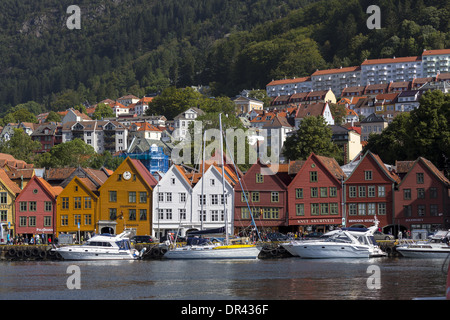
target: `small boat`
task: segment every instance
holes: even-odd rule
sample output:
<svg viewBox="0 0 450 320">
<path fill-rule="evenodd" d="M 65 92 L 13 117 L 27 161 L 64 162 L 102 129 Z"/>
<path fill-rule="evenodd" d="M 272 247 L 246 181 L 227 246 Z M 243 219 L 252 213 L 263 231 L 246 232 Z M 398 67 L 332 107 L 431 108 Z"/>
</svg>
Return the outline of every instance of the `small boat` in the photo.
<svg viewBox="0 0 450 320">
<path fill-rule="evenodd" d="M 450 251 L 449 241 L 450 235 L 450 231 L 438 231 L 431 237 L 429 241 L 420 241 L 413 243 L 396 246 L 396 250 L 404 257 L 417 258 L 444 259 L 450 256 Z"/>
<path fill-rule="evenodd" d="M 169 250 L 165 253 L 164 258 L 169 259 L 257 259 L 260 252 L 261 248 L 251 244 L 221 245 L 223 244 L 206 244 L 204 245 L 196 245 L 179 247 Z"/>
<path fill-rule="evenodd" d="M 73 245 L 56 248 L 55 251 L 61 255 L 64 260 L 134 260 L 140 258 L 145 251 L 145 248 L 139 252 L 135 249 L 131 248 L 129 237 L 131 231 L 125 231 L 118 235 L 104 234 L 96 235 L 89 239 L 82 245 Z"/>
<path fill-rule="evenodd" d="M 369 228 L 344 228 L 331 231 L 323 235 L 319 238 L 315 240 L 296 240 L 282 245 L 286 250 L 294 256 L 298 256 L 302 258 L 361 258 L 382 257 L 387 255 L 378 246 L 372 234 L 378 229 L 378 221 L 375 216 L 375 225 Z"/>
</svg>

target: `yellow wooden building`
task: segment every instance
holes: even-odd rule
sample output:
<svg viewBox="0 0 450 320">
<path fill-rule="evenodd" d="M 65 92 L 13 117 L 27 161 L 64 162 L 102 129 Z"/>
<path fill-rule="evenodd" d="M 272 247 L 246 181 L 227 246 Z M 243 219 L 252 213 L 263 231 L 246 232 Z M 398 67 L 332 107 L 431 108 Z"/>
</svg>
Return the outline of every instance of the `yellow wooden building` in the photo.
<svg viewBox="0 0 450 320">
<path fill-rule="evenodd" d="M 97 222 L 97 228 L 98 232 L 103 233 L 120 234 L 125 229 L 135 229 L 137 235 L 151 235 L 152 225 L 152 191 L 157 182 L 147 169 L 139 160 L 135 160 L 128 157 L 121 164 L 99 189 L 99 199 L 100 205 L 99 218 Z"/>
<path fill-rule="evenodd" d="M 15 183 L 11 181 L 6 173 L 3 169 L 0 169 L 0 222 L 5 223 L 8 227 L 8 231 L 11 236 L 15 236 L 15 202 L 16 196 L 22 191 Z"/>
<path fill-rule="evenodd" d="M 62 233 L 74 234 L 78 240 L 86 239 L 95 232 L 96 234 L 99 230 L 95 230 L 98 217 L 98 204 L 99 206 L 98 196 L 96 193 L 96 186 L 87 178 L 79 178 L 77 175 L 71 180 L 59 195 L 57 199 L 56 221 L 55 225 L 57 238 Z M 78 239 L 79 235 L 81 239 Z"/>
</svg>

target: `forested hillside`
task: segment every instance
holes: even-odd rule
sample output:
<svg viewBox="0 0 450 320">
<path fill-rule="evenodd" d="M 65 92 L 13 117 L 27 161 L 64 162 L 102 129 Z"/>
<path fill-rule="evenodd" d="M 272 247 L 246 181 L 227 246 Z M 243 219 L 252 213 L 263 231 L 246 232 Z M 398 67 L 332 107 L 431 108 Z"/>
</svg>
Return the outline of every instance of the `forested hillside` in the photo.
<svg viewBox="0 0 450 320">
<path fill-rule="evenodd" d="M 317 69 L 360 64 L 365 58 L 417 55 L 425 48 L 430 49 L 450 47 L 450 1 L 428 0 L 385 0 L 377 1 L 381 9 L 382 30 L 368 30 L 366 8 L 374 3 L 370 0 L 164 0 L 1 0 L 0 8 L 0 117 L 15 105 L 31 101 L 37 102 L 43 110 L 60 110 L 86 101 L 94 103 L 106 98 L 116 98 L 129 92 L 139 96 L 171 86 L 211 85 L 214 95 L 234 95 L 244 88 L 262 88 L 273 78 L 308 75 Z M 67 7 L 74 4 L 81 8 L 81 30 L 70 30 L 66 27 Z"/>
</svg>

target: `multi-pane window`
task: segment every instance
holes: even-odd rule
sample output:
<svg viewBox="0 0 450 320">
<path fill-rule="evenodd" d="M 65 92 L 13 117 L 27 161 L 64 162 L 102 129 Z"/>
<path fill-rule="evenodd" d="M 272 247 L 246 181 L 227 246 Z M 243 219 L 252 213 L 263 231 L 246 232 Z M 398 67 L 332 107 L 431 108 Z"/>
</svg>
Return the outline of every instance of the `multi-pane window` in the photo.
<svg viewBox="0 0 450 320">
<path fill-rule="evenodd" d="M 52 223 L 52 217 L 50 216 L 44 216 L 44 226 L 46 227 L 50 227 Z"/>
<path fill-rule="evenodd" d="M 320 197 L 328 197 L 328 188 L 326 187 L 320 187 Z"/>
<path fill-rule="evenodd" d="M 329 190 L 329 196 L 332 197 L 336 197 L 337 195 L 337 187 L 330 187 Z"/>
<path fill-rule="evenodd" d="M 180 209 L 178 210 L 179 212 L 179 220 L 186 220 L 186 209 Z"/>
<path fill-rule="evenodd" d="M 26 227 L 27 225 L 27 217 L 25 216 L 20 216 L 19 222 L 19 226 L 22 227 Z"/>
<path fill-rule="evenodd" d="M 27 206 L 28 208 L 27 204 L 29 204 L 25 201 L 21 201 L 19 204 L 19 210 L 22 212 L 27 211 Z"/>
<path fill-rule="evenodd" d="M 252 192 L 252 201 L 255 202 L 259 202 L 260 200 L 260 196 L 259 192 Z"/>
<path fill-rule="evenodd" d="M 419 184 L 423 184 L 424 182 L 424 173 L 416 173 L 416 182 Z"/>
<path fill-rule="evenodd" d="M 109 202 L 117 202 L 117 191 L 109 191 Z"/>
<path fill-rule="evenodd" d="M 430 216 L 438 216 L 438 205 L 434 204 L 431 204 L 430 207 Z"/>
<path fill-rule="evenodd" d="M 213 194 L 209 197 L 211 197 L 211 205 L 217 205 L 219 204 L 218 200 L 218 196 L 217 194 Z"/>
<path fill-rule="evenodd" d="M 339 214 L 338 205 L 338 203 L 330 203 L 330 213 L 331 215 L 335 215 Z"/>
<path fill-rule="evenodd" d="M 353 203 L 352 203 L 348 205 L 349 215 L 356 215 L 357 213 L 357 204 Z"/>
<path fill-rule="evenodd" d="M 303 199 L 303 188 L 297 188 L 295 189 L 296 191 L 296 199 Z"/>
<path fill-rule="evenodd" d="M 386 215 L 386 203 L 378 203 L 378 214 L 381 215 Z"/>
<path fill-rule="evenodd" d="M 117 209 L 115 208 L 109 208 L 109 220 L 116 220 L 117 218 Z"/>
<path fill-rule="evenodd" d="M 91 197 L 84 197 L 84 209 L 91 209 L 92 207 L 92 201 Z"/>
<path fill-rule="evenodd" d="M 349 186 L 349 197 L 353 198 L 357 196 L 356 187 L 357 186 Z"/>
<path fill-rule="evenodd" d="M 358 189 L 358 196 L 361 197 L 366 197 L 366 187 L 364 186 L 359 186 Z"/>
<path fill-rule="evenodd" d="M 139 212 L 139 219 L 142 221 L 146 221 L 147 219 L 147 209 L 140 209 Z"/>
<path fill-rule="evenodd" d="M 212 210 L 211 213 L 211 221 L 218 221 L 219 219 L 219 214 L 218 210 Z"/>
<path fill-rule="evenodd" d="M 249 198 L 249 193 L 247 190 L 246 192 L 242 192 L 241 195 L 241 200 L 242 202 L 246 202 Z"/>
<path fill-rule="evenodd" d="M 53 208 L 52 203 L 51 201 L 45 201 L 44 207 L 46 212 L 48 212 L 52 211 Z"/>
<path fill-rule="evenodd" d="M 128 194 L 128 199 L 129 197 L 128 202 L 131 203 L 136 203 L 136 192 L 134 191 L 129 191 Z"/>
<path fill-rule="evenodd" d="M 74 225 L 77 226 L 80 224 L 81 224 L 81 215 L 77 214 L 78 215 L 74 215 Z"/>
<path fill-rule="evenodd" d="M 29 216 L 28 219 L 28 226 L 31 227 L 35 227 L 36 225 L 36 216 Z"/>
<path fill-rule="evenodd" d="M 311 197 L 318 197 L 318 188 L 316 187 L 311 187 Z"/>
<path fill-rule="evenodd" d="M 312 203 L 311 206 L 311 215 L 319 215 L 319 204 L 317 203 Z"/>
<path fill-rule="evenodd" d="M 374 197 L 376 196 L 375 187 L 376 186 L 368 186 L 368 197 Z"/>
<path fill-rule="evenodd" d="M 271 202 L 279 202 L 279 192 L 271 192 Z"/>
<path fill-rule="evenodd" d="M 166 219 L 168 220 L 172 220 L 173 216 L 172 215 L 172 209 L 166 209 Z"/>
<path fill-rule="evenodd" d="M 142 203 L 147 203 L 147 192 L 139 192 L 139 202 Z"/>
<path fill-rule="evenodd" d="M 359 203 L 358 206 L 358 215 L 366 215 L 366 204 L 364 203 Z"/>
<path fill-rule="evenodd" d="M 417 208 L 418 212 L 418 216 L 425 216 L 425 205 L 418 205 Z"/>
<path fill-rule="evenodd" d="M 136 219 L 136 209 L 129 209 L 129 220 L 135 221 Z"/>
<path fill-rule="evenodd" d="M 274 208 L 268 207 L 270 208 L 264 208 L 263 211 L 263 218 L 266 219 L 278 219 L 279 217 L 279 208 Z"/>
<path fill-rule="evenodd" d="M 425 189 L 423 188 L 418 188 L 417 191 L 417 198 L 420 199 L 424 199 L 425 197 Z"/>
<path fill-rule="evenodd" d="M 385 197 L 385 186 L 378 186 L 378 197 Z"/>
<path fill-rule="evenodd" d="M 430 190 L 430 198 L 435 199 L 439 196 L 438 195 L 437 188 L 435 187 L 431 187 Z"/>
<path fill-rule="evenodd" d="M 6 204 L 7 202 L 7 192 L 0 192 L 0 204 Z"/>
<path fill-rule="evenodd" d="M 302 203 L 298 204 L 296 204 L 296 215 L 299 216 L 304 216 L 304 204 Z"/>
<path fill-rule="evenodd" d="M 410 200 L 411 198 L 411 189 L 403 189 L 403 199 L 406 200 Z"/>
<path fill-rule="evenodd" d="M 206 205 L 206 195 L 199 195 L 199 205 Z"/>
<path fill-rule="evenodd" d="M 368 203 L 367 206 L 367 211 L 368 215 L 375 215 L 376 213 L 376 204 L 374 203 Z"/>
<path fill-rule="evenodd" d="M 84 215 L 84 224 L 87 225 L 91 225 L 92 223 L 92 218 L 91 214 L 88 214 Z"/>
<path fill-rule="evenodd" d="M 172 193 L 171 192 L 167 192 L 166 195 L 166 202 L 172 202 Z"/>
<path fill-rule="evenodd" d="M 328 203 L 321 203 L 320 207 L 321 213 L 321 215 L 328 215 L 329 213 L 329 207 Z"/>
<path fill-rule="evenodd" d="M 68 215 L 61 215 L 61 226 L 68 226 Z"/>
<path fill-rule="evenodd" d="M 185 201 L 186 203 L 186 194 L 184 191 L 183 193 L 179 193 L 179 198 L 180 202 L 184 203 Z"/>
<path fill-rule="evenodd" d="M 411 217 L 412 215 L 412 209 L 411 205 L 407 205 L 402 208 L 404 208 L 403 213 L 404 211 L 404 217 Z"/>
<path fill-rule="evenodd" d="M 311 171 L 310 174 L 310 182 L 317 182 L 318 180 L 318 175 L 317 171 Z"/>
<path fill-rule="evenodd" d="M 74 197 L 74 209 L 81 209 L 81 197 Z"/>
<path fill-rule="evenodd" d="M 256 176 L 256 183 L 263 183 L 264 181 L 264 176 L 261 174 L 257 173 Z"/>
<path fill-rule="evenodd" d="M 242 207 L 241 210 L 241 219 L 249 219 L 250 217 L 250 213 L 248 208 L 246 207 Z"/>
<path fill-rule="evenodd" d="M 366 171 L 364 171 L 364 174 L 365 180 L 372 180 L 373 176 L 372 178 L 372 171 L 370 170 Z"/>
</svg>

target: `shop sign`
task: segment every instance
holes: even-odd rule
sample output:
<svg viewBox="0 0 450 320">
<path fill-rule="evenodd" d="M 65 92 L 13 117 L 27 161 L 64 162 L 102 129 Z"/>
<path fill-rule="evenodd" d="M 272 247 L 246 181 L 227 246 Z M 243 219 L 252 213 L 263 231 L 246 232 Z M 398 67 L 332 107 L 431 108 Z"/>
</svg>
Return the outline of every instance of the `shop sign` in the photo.
<svg viewBox="0 0 450 320">
<path fill-rule="evenodd" d="M 328 219 L 325 218 L 321 219 L 307 219 L 297 220 L 297 224 L 300 225 L 314 225 L 333 224 L 341 224 L 342 221 L 341 218 L 332 218 Z"/>
</svg>

